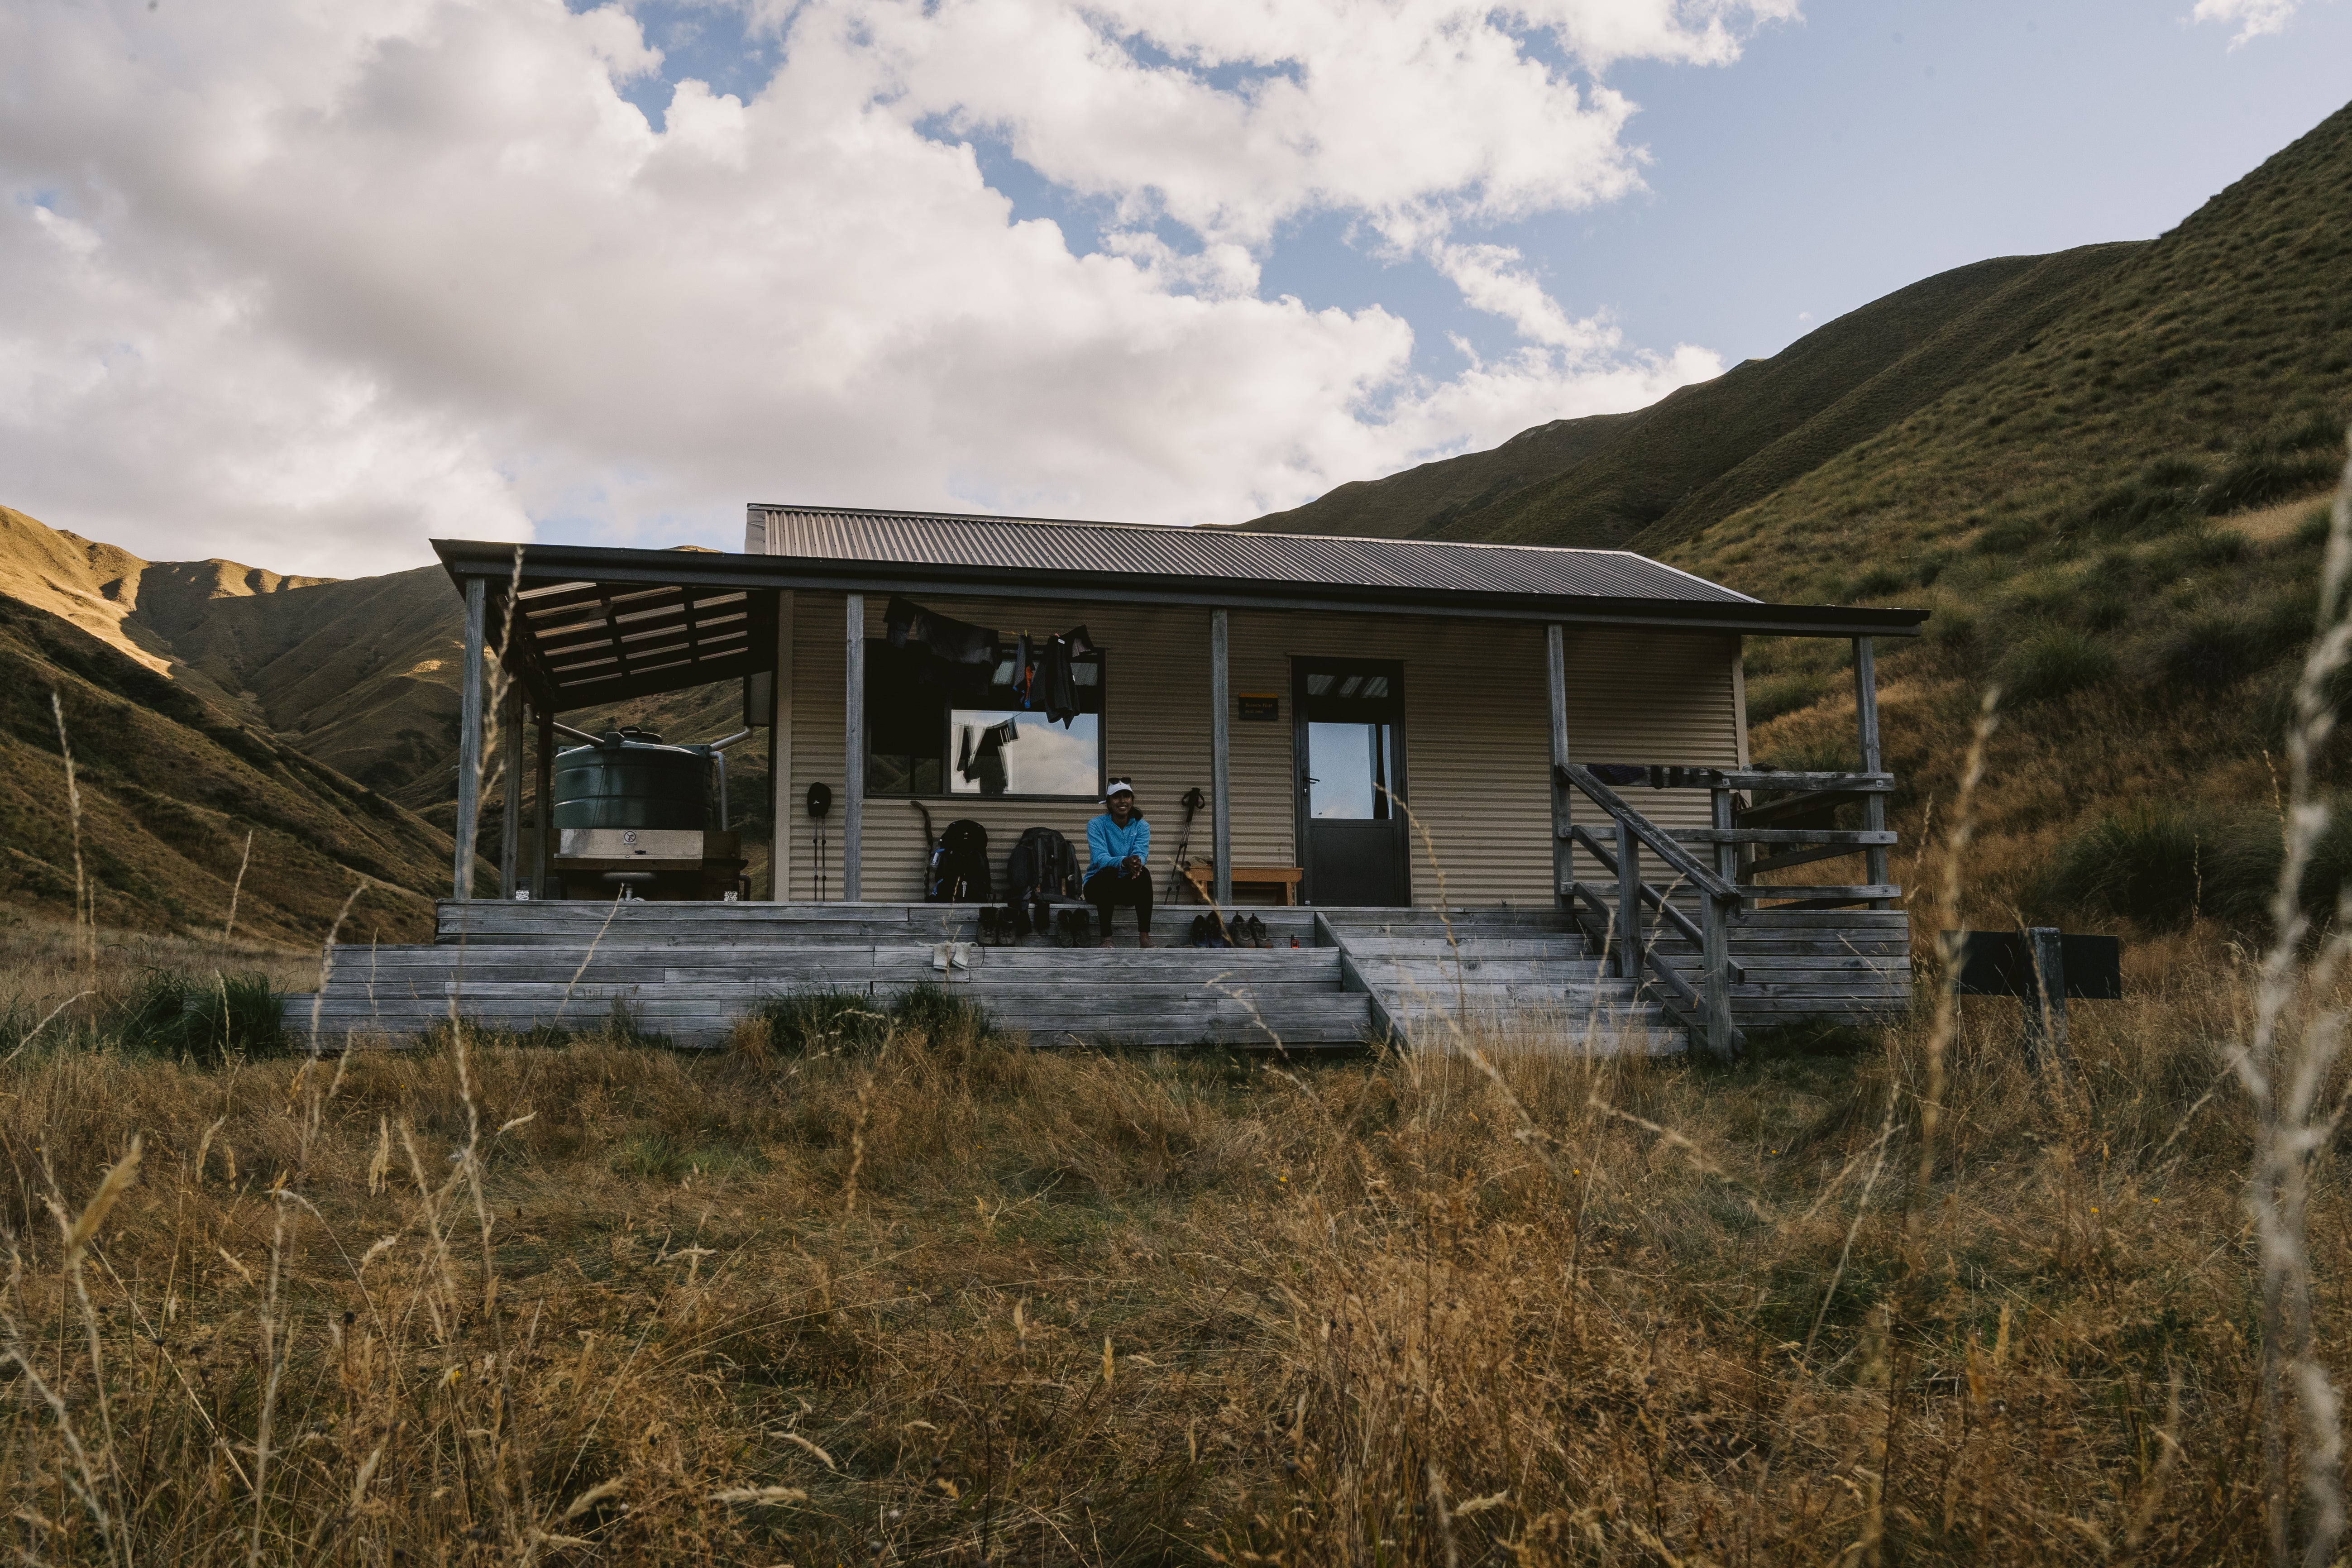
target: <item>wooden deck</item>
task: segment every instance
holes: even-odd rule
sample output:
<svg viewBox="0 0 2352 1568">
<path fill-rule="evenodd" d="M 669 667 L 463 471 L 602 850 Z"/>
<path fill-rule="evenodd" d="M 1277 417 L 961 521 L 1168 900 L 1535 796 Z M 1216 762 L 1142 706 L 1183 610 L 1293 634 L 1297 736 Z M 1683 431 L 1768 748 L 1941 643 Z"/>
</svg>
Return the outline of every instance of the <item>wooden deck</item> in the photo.
<svg viewBox="0 0 2352 1568">
<path fill-rule="evenodd" d="M 340 947 L 324 994 L 288 997 L 287 1022 L 322 1050 L 407 1043 L 455 1016 L 500 1029 L 593 1028 L 625 1006 L 638 1027 L 683 1046 L 715 1046 L 761 1000 L 803 990 L 845 990 L 887 998 L 925 984 L 955 990 L 1037 1044 L 1222 1045 L 1270 1049 L 1354 1047 L 1382 1037 L 1426 1047 L 1498 1035 L 1563 1049 L 1678 1051 L 1686 1044 L 1681 1024 L 1612 974 L 1571 921 L 1551 910 L 1259 909 L 1272 948 L 1139 950 L 1124 916 L 1114 950 L 1058 948 L 1041 936 L 1013 947 L 969 947 L 967 967 L 936 968 L 938 944 L 974 942 L 978 905 L 513 902 L 442 902 L 436 942 L 395 947 Z M 1165 911 L 1162 941 L 1183 934 L 1191 914 Z"/>
</svg>

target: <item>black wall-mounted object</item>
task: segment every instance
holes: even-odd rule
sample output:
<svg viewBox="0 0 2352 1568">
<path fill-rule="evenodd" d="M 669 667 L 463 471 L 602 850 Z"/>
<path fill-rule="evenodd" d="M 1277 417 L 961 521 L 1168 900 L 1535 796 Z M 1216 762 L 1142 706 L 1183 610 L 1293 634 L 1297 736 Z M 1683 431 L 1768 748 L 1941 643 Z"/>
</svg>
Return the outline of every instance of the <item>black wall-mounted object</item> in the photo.
<svg viewBox="0 0 2352 1568">
<path fill-rule="evenodd" d="M 807 815 L 813 818 L 822 819 L 828 814 L 832 802 L 833 795 L 829 785 L 822 782 L 812 783 L 806 793 L 805 805 Z"/>
<path fill-rule="evenodd" d="M 2040 994 L 2031 948 L 2026 932 L 2013 931 L 1953 932 L 1960 937 L 1955 987 L 1960 994 L 2023 997 Z M 2119 938 L 2109 936 L 2063 933 L 2059 939 L 2063 974 L 2063 996 L 2074 999 L 2113 1000 L 2122 998 Z"/>
</svg>

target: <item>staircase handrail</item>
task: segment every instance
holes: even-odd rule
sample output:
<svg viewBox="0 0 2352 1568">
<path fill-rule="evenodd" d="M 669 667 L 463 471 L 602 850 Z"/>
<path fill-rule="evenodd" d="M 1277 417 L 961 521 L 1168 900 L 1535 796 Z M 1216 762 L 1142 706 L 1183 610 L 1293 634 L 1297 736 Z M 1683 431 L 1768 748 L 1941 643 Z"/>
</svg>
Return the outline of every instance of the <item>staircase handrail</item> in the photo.
<svg viewBox="0 0 2352 1568">
<path fill-rule="evenodd" d="M 1664 830 L 1657 826 L 1584 766 L 1571 763 L 1555 763 L 1555 771 L 1560 780 L 1580 790 L 1614 818 L 1623 823 L 1631 833 L 1685 879 L 1710 898 L 1737 905 L 1742 898 L 1737 888 L 1716 874 L 1693 857 Z"/>
<path fill-rule="evenodd" d="M 1642 898 L 1691 943 L 1705 952 L 1705 935 L 1699 925 L 1669 900 L 1664 892 L 1645 879 L 1638 882 Z M 1570 837 L 1598 861 L 1603 870 L 1614 878 L 1619 868 L 1614 853 L 1581 825 L 1570 825 Z M 1745 984 L 1744 967 L 1735 961 L 1728 965 L 1733 984 Z M 1580 882 L 1571 885 L 1580 889 L 1586 885 Z"/>
<path fill-rule="evenodd" d="M 1638 947 L 1644 966 L 1693 1013 L 1698 1012 L 1704 1005 L 1699 994 L 1682 974 L 1657 954 L 1654 946 L 1643 942 Z M 1570 884 L 1570 897 L 1582 899 L 1592 906 L 1595 916 L 1606 924 L 1616 919 L 1599 889 L 1580 880 Z"/>
</svg>

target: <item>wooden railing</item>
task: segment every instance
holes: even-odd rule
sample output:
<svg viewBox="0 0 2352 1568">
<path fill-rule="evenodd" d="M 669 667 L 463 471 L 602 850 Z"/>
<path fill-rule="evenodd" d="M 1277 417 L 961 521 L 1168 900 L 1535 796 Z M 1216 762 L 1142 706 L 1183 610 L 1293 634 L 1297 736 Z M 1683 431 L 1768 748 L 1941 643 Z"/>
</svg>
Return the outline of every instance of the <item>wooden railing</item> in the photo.
<svg viewBox="0 0 2352 1568">
<path fill-rule="evenodd" d="M 1884 828 L 1885 795 L 1894 788 L 1892 775 L 1876 772 L 1844 773 L 1681 768 L 1646 770 L 1655 783 L 1709 790 L 1711 826 L 1694 829 L 1666 829 L 1638 810 L 1588 766 L 1562 763 L 1555 767 L 1556 781 L 1584 795 L 1608 815 L 1614 828 L 1609 842 L 1580 824 L 1568 824 L 1561 837 L 1595 860 L 1614 886 L 1570 879 L 1559 894 L 1571 910 L 1586 906 L 1601 926 L 1620 976 L 1662 988 L 1685 1015 L 1696 1040 L 1718 1057 L 1736 1056 L 1744 1043 L 1733 1019 L 1731 988 L 1747 978 L 1731 955 L 1731 927 L 1748 910 L 1769 899 L 1786 910 L 1829 909 L 1861 903 L 1885 909 L 1901 894 L 1887 879 L 1887 855 L 1897 836 Z M 1753 879 L 1766 873 L 1858 853 L 1865 858 L 1865 882 L 1833 885 L 1768 885 Z M 1701 984 L 1694 987 L 1661 946 L 1678 938 L 1698 952 Z M 1836 806 L 1861 802 L 1864 826 L 1857 830 L 1832 826 Z M 1645 849 L 1672 875 L 1663 889 L 1643 879 L 1641 864 Z M 1700 917 L 1695 921 L 1673 901 L 1683 889 L 1697 899 Z M 1656 910 L 1656 921 L 1644 921 L 1644 908 Z"/>
</svg>

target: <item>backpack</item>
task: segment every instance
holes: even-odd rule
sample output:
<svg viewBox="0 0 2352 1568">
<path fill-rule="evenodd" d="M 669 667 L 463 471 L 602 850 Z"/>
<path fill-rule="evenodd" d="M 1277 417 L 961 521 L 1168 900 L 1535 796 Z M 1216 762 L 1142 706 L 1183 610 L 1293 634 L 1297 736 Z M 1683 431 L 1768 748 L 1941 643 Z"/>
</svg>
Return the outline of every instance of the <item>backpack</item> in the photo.
<svg viewBox="0 0 2352 1568">
<path fill-rule="evenodd" d="M 1079 867 L 1071 843 L 1055 830 L 1039 826 L 1024 830 L 1007 859 L 1006 879 L 1008 896 L 1018 898 L 1034 893 L 1047 899 L 1072 896 Z"/>
<path fill-rule="evenodd" d="M 951 902 L 988 902 L 993 898 L 985 828 L 971 819 L 958 819 L 948 824 L 932 856 L 925 894 L 927 901 Z"/>
</svg>

